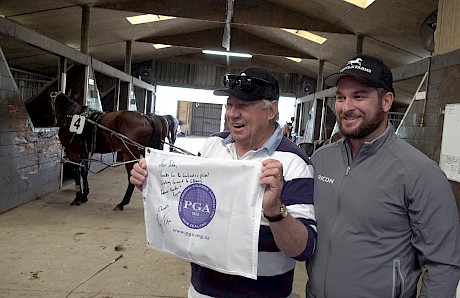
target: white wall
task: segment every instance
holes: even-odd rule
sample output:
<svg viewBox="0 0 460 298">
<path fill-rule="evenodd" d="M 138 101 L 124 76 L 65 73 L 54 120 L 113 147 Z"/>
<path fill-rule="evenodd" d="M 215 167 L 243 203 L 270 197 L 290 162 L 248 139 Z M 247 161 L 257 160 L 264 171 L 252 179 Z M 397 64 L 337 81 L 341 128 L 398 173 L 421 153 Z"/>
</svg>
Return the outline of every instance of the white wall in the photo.
<svg viewBox="0 0 460 298">
<path fill-rule="evenodd" d="M 207 90 L 186 88 L 163 86 L 157 86 L 155 113 L 158 114 L 170 114 L 177 117 L 177 109 L 178 101 L 201 102 L 205 103 L 226 104 L 227 96 L 214 96 L 212 90 Z M 284 125 L 286 122 L 290 122 L 290 118 L 294 116 L 295 106 L 295 98 L 291 97 L 280 97 L 279 104 L 280 119 L 279 120 L 280 125 Z"/>
</svg>

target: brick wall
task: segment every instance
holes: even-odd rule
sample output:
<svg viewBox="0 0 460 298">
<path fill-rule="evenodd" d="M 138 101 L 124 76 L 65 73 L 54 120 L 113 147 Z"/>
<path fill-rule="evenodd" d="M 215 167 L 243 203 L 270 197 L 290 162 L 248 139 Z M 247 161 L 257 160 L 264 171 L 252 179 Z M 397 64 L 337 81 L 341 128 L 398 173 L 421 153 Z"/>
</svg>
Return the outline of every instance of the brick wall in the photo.
<svg viewBox="0 0 460 298">
<path fill-rule="evenodd" d="M 440 157 L 444 117 L 442 111 L 444 111 L 446 104 L 460 103 L 459 91 L 460 81 L 460 49 L 446 54 L 434 56 L 431 62 L 430 73 L 428 77 L 428 89 L 426 103 L 422 100 L 414 102 L 406 117 L 405 121 L 398 133 L 399 137 L 405 140 L 423 152 L 428 156 L 439 164 Z M 459 213 L 460 215 L 460 183 L 450 181 L 456 200 Z M 419 125 L 423 116 L 423 126 Z"/>
<path fill-rule="evenodd" d="M 8 67 L 3 53 L 0 48 L 0 167 L 1 171 L 0 180 L 0 212 L 6 211 L 47 193 L 58 190 L 60 185 L 60 163 L 61 147 L 57 135 L 58 129 L 52 128 L 34 129 L 31 122 L 24 104 L 19 95 L 19 91 Z"/>
</svg>

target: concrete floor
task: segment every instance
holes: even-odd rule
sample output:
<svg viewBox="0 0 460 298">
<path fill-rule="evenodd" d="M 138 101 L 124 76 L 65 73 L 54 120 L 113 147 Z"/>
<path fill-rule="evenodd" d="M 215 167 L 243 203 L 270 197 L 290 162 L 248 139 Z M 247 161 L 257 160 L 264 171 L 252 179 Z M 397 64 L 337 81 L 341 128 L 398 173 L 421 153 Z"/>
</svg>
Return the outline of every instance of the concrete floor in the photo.
<svg viewBox="0 0 460 298">
<path fill-rule="evenodd" d="M 165 253 L 148 248 L 146 241 L 142 200 L 141 192 L 135 190 L 130 204 L 126 206 L 124 212 L 114 212 L 113 207 L 120 202 L 127 184 L 124 166 L 108 169 L 89 177 L 90 190 L 89 201 L 81 206 L 69 206 L 74 197 L 74 184 L 68 181 L 61 190 L 42 197 L 0 215 L 0 297 L 105 297 L 187 297 L 190 269 L 188 262 Z M 305 297 L 304 288 L 307 277 L 305 271 L 304 263 L 297 263 L 294 287 L 294 297 Z M 196 153 L 203 140 L 202 138 L 185 137 L 178 139 L 178 145 L 191 152 Z M 120 259 L 113 261 L 122 254 Z"/>
</svg>

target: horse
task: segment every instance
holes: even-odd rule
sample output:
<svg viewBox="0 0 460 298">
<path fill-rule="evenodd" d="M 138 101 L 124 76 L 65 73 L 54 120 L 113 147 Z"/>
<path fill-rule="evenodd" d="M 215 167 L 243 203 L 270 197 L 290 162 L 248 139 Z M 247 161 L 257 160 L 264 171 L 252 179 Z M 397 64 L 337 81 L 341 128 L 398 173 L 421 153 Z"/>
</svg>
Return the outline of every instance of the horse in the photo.
<svg viewBox="0 0 460 298">
<path fill-rule="evenodd" d="M 167 136 L 168 138 L 169 132 L 169 125 L 167 119 L 160 115 L 159 115 L 152 113 L 148 113 L 147 115 L 153 119 L 160 127 L 161 133 L 161 142 L 160 149 L 163 150 L 164 148 L 165 140 Z"/>
<path fill-rule="evenodd" d="M 128 176 L 128 187 L 122 200 L 113 210 L 122 211 L 125 205 L 129 204 L 134 189 L 134 185 L 129 182 L 130 172 L 133 166 L 133 160 L 137 160 L 143 153 L 146 146 L 159 149 L 161 144 L 161 129 L 157 122 L 150 117 L 136 111 L 100 112 L 79 104 L 63 93 L 51 95 L 51 102 L 55 125 L 60 127 L 58 136 L 68 158 L 73 165 L 77 165 L 74 170 L 76 196 L 71 205 L 79 205 L 88 201 L 89 187 L 87 178 L 89 161 L 93 153 L 110 153 L 121 151 Z M 83 189 L 80 183 L 80 175 L 83 182 Z"/>
<path fill-rule="evenodd" d="M 287 138 L 291 140 L 292 127 L 292 123 L 288 122 L 284 125 L 283 124 L 282 131 L 282 135 Z"/>
<path fill-rule="evenodd" d="M 168 124 L 168 132 L 169 130 L 168 139 L 170 144 L 173 145 L 175 144 L 176 139 L 179 125 L 182 124 L 180 120 L 179 120 L 173 116 L 168 114 L 162 116 L 167 120 Z M 168 150 L 173 151 L 173 146 L 169 146 L 170 149 Z"/>
</svg>

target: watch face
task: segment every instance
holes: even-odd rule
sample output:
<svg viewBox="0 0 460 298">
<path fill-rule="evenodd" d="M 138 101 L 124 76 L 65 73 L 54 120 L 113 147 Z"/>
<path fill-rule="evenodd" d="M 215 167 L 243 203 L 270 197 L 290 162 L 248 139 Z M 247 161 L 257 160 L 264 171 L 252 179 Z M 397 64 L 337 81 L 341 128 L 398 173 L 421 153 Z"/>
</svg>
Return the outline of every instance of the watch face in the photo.
<svg viewBox="0 0 460 298">
<path fill-rule="evenodd" d="M 281 213 L 281 215 L 284 219 L 286 217 L 288 213 L 287 209 L 284 204 L 282 204 L 280 209 Z"/>
</svg>

